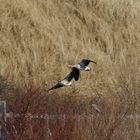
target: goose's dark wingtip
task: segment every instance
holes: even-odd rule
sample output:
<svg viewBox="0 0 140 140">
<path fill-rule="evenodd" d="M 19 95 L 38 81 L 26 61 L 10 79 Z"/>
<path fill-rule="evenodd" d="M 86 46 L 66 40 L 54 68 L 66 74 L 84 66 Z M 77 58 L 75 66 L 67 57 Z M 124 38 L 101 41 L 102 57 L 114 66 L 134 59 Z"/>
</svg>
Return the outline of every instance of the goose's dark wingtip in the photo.
<svg viewBox="0 0 140 140">
<path fill-rule="evenodd" d="M 54 89 L 55 88 L 51 88 L 46 91 L 48 92 Z"/>
<path fill-rule="evenodd" d="M 96 64 L 98 63 L 92 60 L 89 61 Z"/>
<path fill-rule="evenodd" d="M 46 89 L 45 92 L 48 92 L 53 89 Z"/>
</svg>

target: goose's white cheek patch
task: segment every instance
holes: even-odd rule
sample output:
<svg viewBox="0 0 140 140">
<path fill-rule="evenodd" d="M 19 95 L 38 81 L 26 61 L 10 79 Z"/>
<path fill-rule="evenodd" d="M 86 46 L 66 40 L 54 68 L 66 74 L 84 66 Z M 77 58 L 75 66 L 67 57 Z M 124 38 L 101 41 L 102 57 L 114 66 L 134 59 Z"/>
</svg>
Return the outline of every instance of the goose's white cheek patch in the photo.
<svg viewBox="0 0 140 140">
<path fill-rule="evenodd" d="M 90 71 L 92 69 L 90 67 L 86 67 L 85 70 L 86 71 Z"/>
</svg>

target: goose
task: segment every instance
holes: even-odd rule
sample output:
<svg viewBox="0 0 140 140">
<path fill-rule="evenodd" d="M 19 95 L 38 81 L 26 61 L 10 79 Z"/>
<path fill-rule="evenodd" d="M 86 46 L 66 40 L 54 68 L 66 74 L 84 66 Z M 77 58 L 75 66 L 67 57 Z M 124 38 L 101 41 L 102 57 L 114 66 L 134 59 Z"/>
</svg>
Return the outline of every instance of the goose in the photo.
<svg viewBox="0 0 140 140">
<path fill-rule="evenodd" d="M 59 81 L 53 86 L 49 89 L 47 91 L 53 90 L 59 88 L 66 86 L 72 86 L 72 79 L 74 78 L 76 82 L 79 78 L 79 76 L 80 72 L 79 69 L 75 68 L 74 66 L 71 71 L 63 80 Z"/>
<path fill-rule="evenodd" d="M 92 69 L 88 66 L 90 62 L 97 64 L 95 61 L 88 59 L 82 59 L 80 63 L 73 65 L 69 65 L 70 68 L 76 68 L 80 70 L 86 71 L 90 71 Z"/>
</svg>

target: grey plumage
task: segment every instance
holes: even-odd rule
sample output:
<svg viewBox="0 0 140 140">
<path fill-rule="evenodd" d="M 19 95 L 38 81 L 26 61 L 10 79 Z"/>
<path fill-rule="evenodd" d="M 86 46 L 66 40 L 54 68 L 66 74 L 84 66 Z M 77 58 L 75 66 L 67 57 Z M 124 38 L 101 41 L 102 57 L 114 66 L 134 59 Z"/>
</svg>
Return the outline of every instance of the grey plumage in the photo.
<svg viewBox="0 0 140 140">
<path fill-rule="evenodd" d="M 80 63 L 79 64 L 82 68 L 86 68 L 84 67 L 89 66 L 87 65 L 91 62 L 96 64 L 96 62 L 92 60 L 86 59 L 82 59 Z"/>
<path fill-rule="evenodd" d="M 79 77 L 80 72 L 77 68 L 73 67 L 71 72 L 63 79 L 67 79 L 65 80 L 70 81 L 74 78 L 76 81 L 80 78 Z"/>
<path fill-rule="evenodd" d="M 58 83 L 46 91 L 49 91 L 54 89 L 59 88 L 65 86 L 60 82 L 58 82 Z"/>
<path fill-rule="evenodd" d="M 88 71 L 91 70 L 89 66 L 88 68 L 89 63 L 91 62 L 96 64 L 96 62 L 92 60 L 86 59 L 82 59 L 80 63 L 73 65 L 69 65 L 69 67 L 74 68 L 74 67 L 80 70 Z"/>
</svg>

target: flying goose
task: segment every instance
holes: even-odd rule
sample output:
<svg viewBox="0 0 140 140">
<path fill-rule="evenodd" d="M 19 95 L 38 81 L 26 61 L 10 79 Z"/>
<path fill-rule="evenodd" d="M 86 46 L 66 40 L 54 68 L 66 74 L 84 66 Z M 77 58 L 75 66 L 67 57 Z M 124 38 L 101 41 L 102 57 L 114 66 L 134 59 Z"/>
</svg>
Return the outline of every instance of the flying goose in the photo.
<svg viewBox="0 0 140 140">
<path fill-rule="evenodd" d="M 88 59 L 82 59 L 80 63 L 73 65 L 69 65 L 70 68 L 74 68 L 74 67 L 80 70 L 86 71 L 90 71 L 91 70 L 89 66 L 88 68 L 88 64 L 91 62 L 96 64 L 96 62 L 92 60 Z"/>
<path fill-rule="evenodd" d="M 95 112 L 101 113 L 101 110 L 97 104 L 92 104 L 92 107 L 97 111 Z"/>
<path fill-rule="evenodd" d="M 71 71 L 63 80 L 59 81 L 58 80 L 58 84 L 57 82 L 54 86 L 47 90 L 48 91 L 58 88 L 64 87 L 65 86 L 72 86 L 72 84 L 71 80 L 74 78 L 76 82 L 79 78 L 79 76 L 80 72 L 79 69 L 78 69 L 74 67 L 73 67 Z"/>
</svg>

